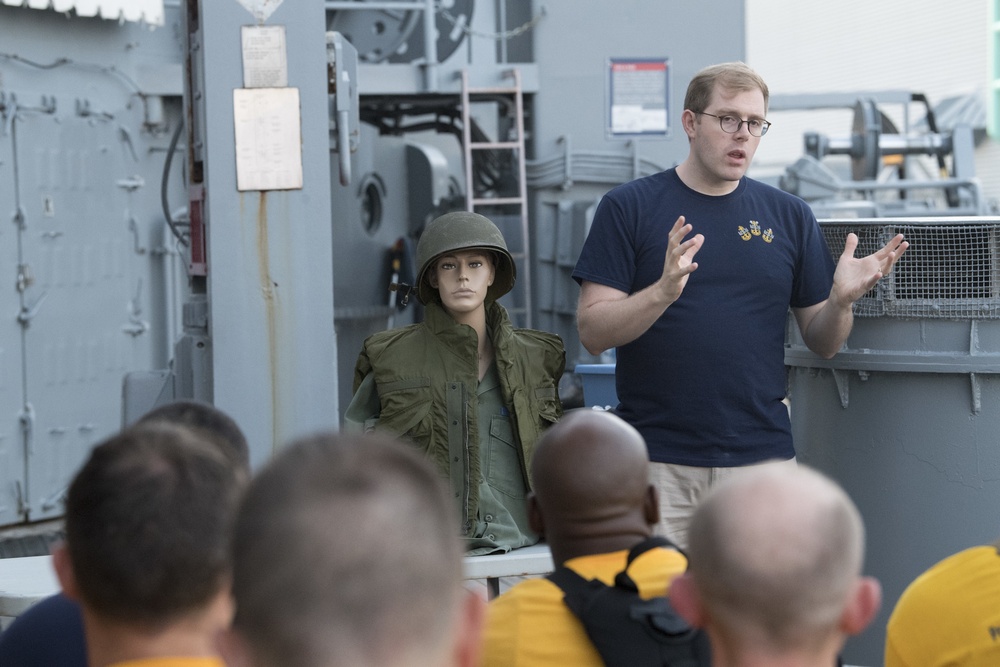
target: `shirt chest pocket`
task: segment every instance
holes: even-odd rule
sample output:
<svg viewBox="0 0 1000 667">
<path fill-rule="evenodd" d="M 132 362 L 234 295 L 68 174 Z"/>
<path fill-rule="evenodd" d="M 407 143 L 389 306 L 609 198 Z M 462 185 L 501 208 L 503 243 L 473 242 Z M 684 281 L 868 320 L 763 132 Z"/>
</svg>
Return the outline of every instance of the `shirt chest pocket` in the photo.
<svg viewBox="0 0 1000 667">
<path fill-rule="evenodd" d="M 381 408 L 378 424 L 379 429 L 396 435 L 409 437 L 421 446 L 426 447 L 432 430 L 431 417 L 432 400 L 430 378 L 419 377 L 380 384 L 378 390 Z"/>
</svg>

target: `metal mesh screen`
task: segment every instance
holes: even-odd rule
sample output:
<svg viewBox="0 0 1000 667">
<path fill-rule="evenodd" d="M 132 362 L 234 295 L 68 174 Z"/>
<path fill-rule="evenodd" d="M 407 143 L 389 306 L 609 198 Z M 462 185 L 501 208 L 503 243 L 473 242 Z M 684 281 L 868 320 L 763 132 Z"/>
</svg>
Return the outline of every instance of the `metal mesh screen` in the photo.
<svg viewBox="0 0 1000 667">
<path fill-rule="evenodd" d="M 903 318 L 1000 319 L 1000 271 L 998 267 L 1000 219 L 934 218 L 925 222 L 919 219 L 895 220 L 878 219 L 821 221 L 820 225 L 835 262 L 842 251 L 847 234 L 852 231 L 860 237 L 855 257 L 861 257 L 877 251 L 897 233 L 902 233 L 911 245 L 889 276 L 884 278 L 854 305 L 855 315 L 861 317 L 889 316 Z"/>
</svg>

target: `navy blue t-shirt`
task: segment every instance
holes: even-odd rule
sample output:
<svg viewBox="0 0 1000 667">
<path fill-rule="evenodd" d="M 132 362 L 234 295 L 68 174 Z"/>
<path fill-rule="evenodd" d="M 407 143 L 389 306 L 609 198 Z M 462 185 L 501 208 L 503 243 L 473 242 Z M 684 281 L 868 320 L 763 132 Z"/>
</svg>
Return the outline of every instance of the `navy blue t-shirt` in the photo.
<svg viewBox="0 0 1000 667">
<path fill-rule="evenodd" d="M 632 294 L 650 285 L 662 275 L 669 231 L 680 214 L 706 239 L 695 259 L 699 266 L 691 275 L 681 297 L 638 339 L 617 349 L 616 387 L 619 399 L 618 413 L 637 428 L 646 439 L 652 461 L 709 467 L 745 465 L 773 458 L 791 458 L 794 454 L 785 397 L 784 335 L 789 307 L 808 307 L 828 298 L 835 265 L 814 215 L 802 199 L 744 177 L 732 193 L 721 196 L 704 195 L 686 187 L 673 169 L 615 187 L 602 199 L 572 277 L 579 282 L 591 281 Z"/>
<path fill-rule="evenodd" d="M 86 642 L 80 605 L 59 593 L 39 601 L 15 619 L 11 625 L 0 635 L 0 667 L 87 667 Z"/>
</svg>

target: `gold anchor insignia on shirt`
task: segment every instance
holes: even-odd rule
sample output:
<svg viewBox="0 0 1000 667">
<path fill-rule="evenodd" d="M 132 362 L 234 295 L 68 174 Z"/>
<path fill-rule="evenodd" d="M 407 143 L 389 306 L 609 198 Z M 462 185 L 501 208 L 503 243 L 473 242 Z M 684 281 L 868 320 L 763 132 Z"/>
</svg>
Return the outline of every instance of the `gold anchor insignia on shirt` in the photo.
<svg viewBox="0 0 1000 667">
<path fill-rule="evenodd" d="M 741 239 L 745 241 L 750 241 L 753 236 L 759 236 L 767 243 L 771 243 L 774 239 L 774 233 L 772 227 L 762 231 L 760 223 L 755 220 L 748 220 L 749 228 L 742 225 L 737 226 L 737 231 Z"/>
</svg>

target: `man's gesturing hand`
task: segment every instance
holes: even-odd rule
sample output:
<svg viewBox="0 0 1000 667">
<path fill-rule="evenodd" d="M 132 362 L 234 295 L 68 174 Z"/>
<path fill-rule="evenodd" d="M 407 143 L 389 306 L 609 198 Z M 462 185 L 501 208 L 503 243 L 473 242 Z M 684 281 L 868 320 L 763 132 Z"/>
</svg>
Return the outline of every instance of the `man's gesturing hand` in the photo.
<svg viewBox="0 0 1000 667">
<path fill-rule="evenodd" d="M 704 236 L 698 233 L 686 241 L 682 241 L 686 235 L 692 231 L 692 225 L 686 224 L 684 216 L 679 216 L 669 234 L 669 240 L 664 263 L 663 273 L 659 281 L 660 288 L 669 305 L 677 300 L 681 294 L 691 273 L 699 267 L 693 260 L 704 241 Z"/>
<path fill-rule="evenodd" d="M 853 232 L 847 235 L 844 249 L 836 268 L 831 296 L 844 306 L 854 303 L 869 290 L 884 276 L 889 275 L 894 265 L 910 245 L 901 234 L 897 234 L 881 249 L 865 257 L 855 258 L 854 253 L 857 247 L 859 239 Z"/>
</svg>

